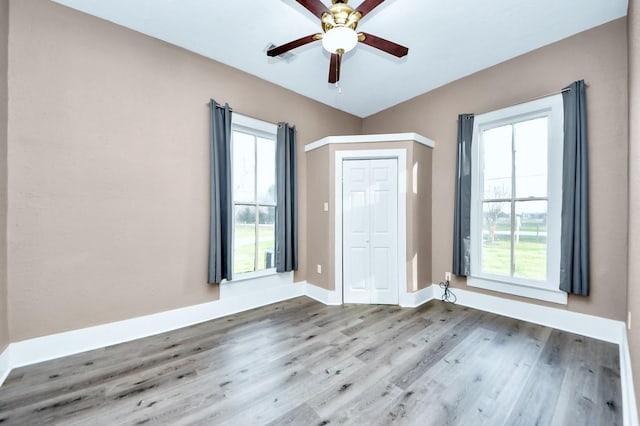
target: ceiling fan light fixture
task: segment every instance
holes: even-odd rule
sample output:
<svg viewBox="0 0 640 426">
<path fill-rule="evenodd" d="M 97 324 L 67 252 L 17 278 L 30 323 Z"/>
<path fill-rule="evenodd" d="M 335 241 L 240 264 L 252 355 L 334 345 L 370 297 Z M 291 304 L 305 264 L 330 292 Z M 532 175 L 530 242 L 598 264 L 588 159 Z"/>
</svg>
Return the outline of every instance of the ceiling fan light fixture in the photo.
<svg viewBox="0 0 640 426">
<path fill-rule="evenodd" d="M 356 45 L 358 41 L 358 35 L 352 28 L 344 26 L 336 26 L 325 33 L 322 39 L 322 42 L 324 49 L 333 54 L 341 50 L 345 53 L 353 49 Z"/>
<path fill-rule="evenodd" d="M 361 0 L 357 10 L 348 5 L 348 0 L 332 0 L 332 5 L 328 7 L 324 4 L 329 0 L 295 0 L 313 14 L 320 19 L 322 32 L 305 36 L 282 45 L 268 48 L 267 53 L 269 57 L 281 56 L 291 50 L 322 39 L 323 48 L 330 53 L 329 83 L 337 83 L 340 77 L 340 71 L 342 55 L 356 47 L 359 42 L 400 58 L 408 54 L 408 48 L 377 36 L 363 32 L 356 33 L 359 21 L 386 0 Z"/>
</svg>

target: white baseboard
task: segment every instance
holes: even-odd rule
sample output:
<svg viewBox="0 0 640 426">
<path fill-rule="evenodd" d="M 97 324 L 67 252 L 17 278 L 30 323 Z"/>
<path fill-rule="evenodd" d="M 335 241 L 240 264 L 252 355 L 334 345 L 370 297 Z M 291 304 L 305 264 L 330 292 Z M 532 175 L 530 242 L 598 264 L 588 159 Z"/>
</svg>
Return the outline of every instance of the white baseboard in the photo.
<svg viewBox="0 0 640 426">
<path fill-rule="evenodd" d="M 605 341 L 620 344 L 623 340 L 625 323 L 623 322 L 565 310 L 512 300 L 456 288 L 450 288 L 457 298 L 457 304 L 522 320 Z M 441 298 L 443 291 L 438 285 L 433 284 L 434 299 Z"/>
<path fill-rule="evenodd" d="M 10 362 L 9 355 L 10 351 L 8 346 L 0 355 L 0 385 L 2 385 L 9 374 L 12 368 Z"/>
<path fill-rule="evenodd" d="M 623 331 L 623 340 L 619 347 L 620 371 L 622 394 L 623 424 L 629 426 L 638 426 L 638 415 L 634 389 L 631 361 L 628 343 L 628 335 L 627 337 L 626 327 Z"/>
<path fill-rule="evenodd" d="M 340 293 L 334 290 L 328 290 L 306 282 L 305 295 L 326 305 L 342 305 L 342 298 Z M 433 288 L 430 286 L 413 293 L 400 293 L 399 298 L 399 305 L 402 307 L 415 308 L 433 299 Z"/>
<path fill-rule="evenodd" d="M 306 285 L 292 282 L 294 276 L 290 273 L 272 275 L 239 284 L 237 288 L 230 291 L 221 286 L 219 300 L 112 323 L 35 338 L 10 344 L 8 349 L 10 356 L 10 367 L 15 368 L 99 348 L 154 335 L 259 307 L 284 300 L 302 296 Z M 240 291 L 240 286 L 246 287 L 247 292 Z"/>
<path fill-rule="evenodd" d="M 337 291 L 333 290 L 328 290 L 315 285 L 311 283 L 305 282 L 305 295 L 315 300 L 324 304 L 333 306 L 342 304 L 342 296 Z"/>
<path fill-rule="evenodd" d="M 274 274 L 250 280 L 220 285 L 220 299 L 215 301 L 106 324 L 44 336 L 10 344 L 0 359 L 0 374 L 11 369 L 88 351 L 154 335 L 263 306 L 273 303 L 305 295 L 327 305 L 342 305 L 342 296 L 335 291 L 327 290 L 306 282 L 292 283 L 292 274 Z M 405 307 L 416 307 L 431 300 L 433 294 L 431 286 L 418 292 L 405 295 L 400 304 Z"/>
<path fill-rule="evenodd" d="M 432 286 L 429 286 L 425 288 L 412 293 L 401 293 L 400 298 L 399 305 L 402 307 L 406 307 L 413 308 L 421 306 L 421 305 L 430 301 L 434 298 L 434 292 Z"/>
</svg>

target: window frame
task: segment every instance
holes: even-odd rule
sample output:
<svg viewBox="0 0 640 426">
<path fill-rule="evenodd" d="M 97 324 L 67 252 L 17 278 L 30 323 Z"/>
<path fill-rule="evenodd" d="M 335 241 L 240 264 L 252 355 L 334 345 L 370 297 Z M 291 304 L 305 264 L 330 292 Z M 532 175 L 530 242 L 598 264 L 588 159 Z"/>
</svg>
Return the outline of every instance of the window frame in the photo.
<svg viewBox="0 0 640 426">
<path fill-rule="evenodd" d="M 236 131 L 251 135 L 255 138 L 271 139 L 277 146 L 277 125 L 239 114 L 233 112 L 231 123 L 231 145 L 230 149 L 233 168 L 234 144 L 233 138 Z M 236 201 L 233 189 L 233 178 L 234 172 L 232 167 L 231 173 L 232 185 L 232 204 L 233 208 L 232 223 L 232 265 L 235 261 L 235 233 L 236 225 L 235 218 L 236 206 L 250 206 L 255 207 L 255 224 L 256 228 L 255 237 L 254 269 L 259 259 L 258 253 L 259 251 L 259 207 L 274 207 L 277 215 L 277 188 L 276 175 L 274 170 L 274 182 L 276 189 L 275 200 L 273 203 L 267 202 L 260 202 L 254 193 L 255 203 L 249 203 L 245 201 Z M 233 277 L 232 281 L 238 281 L 270 275 L 277 273 L 274 261 L 274 267 L 241 273 L 233 273 Z M 256 149 L 254 149 L 254 188 L 257 192 L 257 185 L 258 175 L 257 170 L 258 166 L 257 159 L 258 157 L 257 140 L 255 140 Z M 275 255 L 275 240 L 274 242 L 274 257 Z"/>
<path fill-rule="evenodd" d="M 482 288 L 515 295 L 543 300 L 561 304 L 567 304 L 567 294 L 559 289 L 560 265 L 560 248 L 562 193 L 563 120 L 563 103 L 561 94 L 551 96 L 475 116 L 472 141 L 472 186 L 471 193 L 470 274 L 467 281 L 469 286 Z M 548 117 L 547 178 L 547 279 L 542 281 L 481 272 L 483 213 L 484 191 L 482 131 L 543 117 Z M 522 198 L 512 193 L 510 198 L 514 203 L 519 200 L 538 200 L 546 197 Z M 512 175 L 516 166 L 512 164 Z"/>
</svg>

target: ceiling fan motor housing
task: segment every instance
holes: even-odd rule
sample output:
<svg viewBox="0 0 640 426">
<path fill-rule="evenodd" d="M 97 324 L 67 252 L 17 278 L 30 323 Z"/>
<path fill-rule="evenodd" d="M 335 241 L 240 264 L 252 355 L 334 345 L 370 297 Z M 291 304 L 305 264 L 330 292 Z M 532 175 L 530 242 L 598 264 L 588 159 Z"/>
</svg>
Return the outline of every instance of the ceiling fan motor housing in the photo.
<svg viewBox="0 0 640 426">
<path fill-rule="evenodd" d="M 330 13 L 324 13 L 321 19 L 323 31 L 326 33 L 333 28 L 338 27 L 347 27 L 355 30 L 359 21 L 362 16 L 360 12 L 354 10 L 347 2 L 349 0 L 332 0 L 333 4 L 329 8 Z"/>
</svg>

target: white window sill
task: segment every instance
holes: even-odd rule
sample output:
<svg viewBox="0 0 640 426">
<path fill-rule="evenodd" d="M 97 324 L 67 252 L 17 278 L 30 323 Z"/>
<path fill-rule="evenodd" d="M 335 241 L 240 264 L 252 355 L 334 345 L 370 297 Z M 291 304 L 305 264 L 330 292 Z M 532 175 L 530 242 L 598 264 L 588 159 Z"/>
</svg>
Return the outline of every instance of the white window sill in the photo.
<svg viewBox="0 0 640 426">
<path fill-rule="evenodd" d="M 220 285 L 220 300 L 239 298 L 253 298 L 257 295 L 277 289 L 283 286 L 289 286 L 293 284 L 293 272 L 277 273 L 275 269 L 269 269 L 261 271 L 243 274 L 239 275 L 231 281 L 223 281 Z"/>
<path fill-rule="evenodd" d="M 509 282 L 499 281 L 486 278 L 473 277 L 469 276 L 467 280 L 467 284 L 472 287 L 476 287 L 514 295 L 566 305 L 568 300 L 567 293 L 560 290 L 550 289 L 542 287 L 537 287 Z"/>
<path fill-rule="evenodd" d="M 275 268 L 270 268 L 270 269 L 240 274 L 234 276 L 231 281 L 225 280 L 222 281 L 222 284 L 232 283 L 244 281 L 274 275 L 278 274 L 277 273 Z"/>
</svg>

